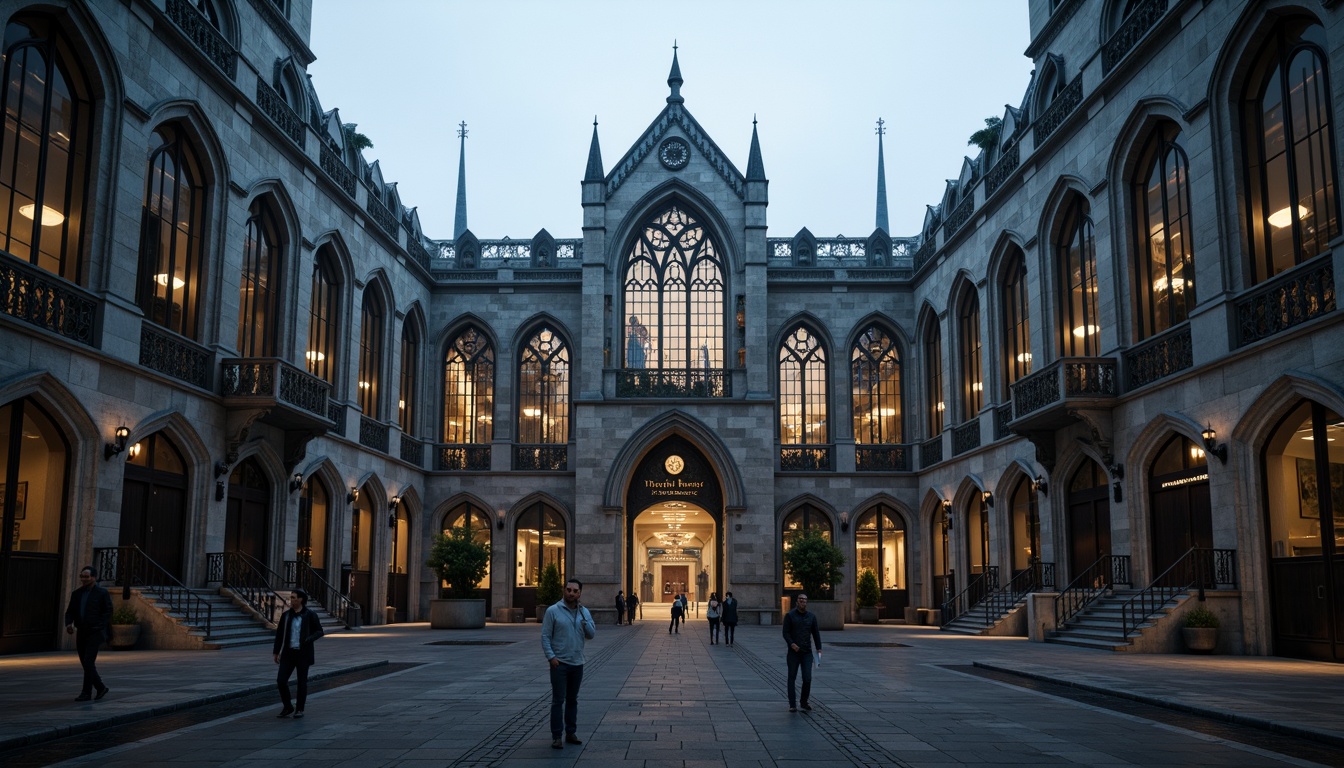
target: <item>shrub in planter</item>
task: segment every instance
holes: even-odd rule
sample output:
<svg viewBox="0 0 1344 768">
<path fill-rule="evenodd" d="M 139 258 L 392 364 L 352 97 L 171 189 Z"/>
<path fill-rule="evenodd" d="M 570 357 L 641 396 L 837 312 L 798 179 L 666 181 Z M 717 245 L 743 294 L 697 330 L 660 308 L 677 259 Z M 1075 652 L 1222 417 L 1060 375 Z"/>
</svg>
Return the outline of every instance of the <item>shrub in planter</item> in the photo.
<svg viewBox="0 0 1344 768">
<path fill-rule="evenodd" d="M 877 623 L 879 619 L 878 603 L 881 599 L 881 592 L 876 575 L 871 569 L 865 569 L 859 578 L 856 588 L 856 600 L 859 610 L 860 621 L 867 624 Z"/>
<path fill-rule="evenodd" d="M 138 622 L 138 616 L 134 608 L 126 602 L 113 611 L 110 620 L 109 635 L 107 639 L 108 645 L 115 649 L 130 649 L 137 643 L 142 630 Z"/>
<path fill-rule="evenodd" d="M 1185 626 L 1189 628 L 1201 628 L 1216 629 L 1221 625 L 1216 614 L 1204 606 L 1198 606 L 1186 612 L 1185 617 Z"/>
<path fill-rule="evenodd" d="M 563 584 L 558 566 L 554 563 L 550 563 L 543 568 L 538 581 L 537 593 L 538 619 L 544 614 L 546 608 L 560 600 L 563 595 Z"/>
<path fill-rule="evenodd" d="M 1203 605 L 1197 605 L 1185 613 L 1185 625 L 1182 630 L 1183 638 L 1188 649 L 1194 652 L 1209 653 L 1215 649 L 1217 644 L 1217 633 L 1220 622 L 1216 614 Z"/>
<path fill-rule="evenodd" d="M 466 525 L 452 528 L 447 535 L 439 534 L 434 537 L 427 565 L 436 572 L 447 585 L 447 596 L 456 599 L 473 599 L 478 582 L 488 573 L 491 552 L 489 546 L 474 540 L 472 532 Z"/>
<path fill-rule="evenodd" d="M 821 599 L 829 597 L 831 590 L 843 580 L 842 568 L 846 561 L 843 552 L 818 531 L 810 531 L 793 538 L 783 555 L 784 568 L 812 599 Z"/>
</svg>

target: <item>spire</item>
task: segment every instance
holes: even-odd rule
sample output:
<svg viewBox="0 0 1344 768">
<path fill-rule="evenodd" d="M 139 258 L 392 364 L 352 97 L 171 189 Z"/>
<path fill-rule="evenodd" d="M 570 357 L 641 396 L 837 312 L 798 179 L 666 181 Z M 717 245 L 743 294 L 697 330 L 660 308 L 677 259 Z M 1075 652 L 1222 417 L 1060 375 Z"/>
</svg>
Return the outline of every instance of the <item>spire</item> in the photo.
<svg viewBox="0 0 1344 768">
<path fill-rule="evenodd" d="M 888 208 L 886 190 L 882 136 L 885 134 L 884 119 L 878 118 L 876 132 L 879 137 L 879 145 L 877 179 L 876 222 L 876 227 L 890 233 L 888 218 Z"/>
<path fill-rule="evenodd" d="M 466 188 L 465 175 L 465 139 L 468 133 L 466 122 L 461 122 L 459 128 L 458 134 L 461 144 L 460 153 L 454 228 L 454 239 L 458 238 L 468 229 L 467 218 Z"/>
<path fill-rule="evenodd" d="M 677 56 L 677 46 L 674 39 L 674 56 L 671 68 L 667 82 L 670 88 L 670 94 L 667 98 L 667 103 L 672 104 L 679 104 L 684 103 L 684 99 L 680 94 L 680 88 L 683 83 L 679 67 Z"/>
<path fill-rule="evenodd" d="M 604 176 L 597 127 L 597 119 L 595 115 L 593 126 L 594 128 L 585 174 L 583 181 L 588 182 L 593 181 L 600 182 L 604 180 Z"/>
<path fill-rule="evenodd" d="M 765 180 L 766 178 L 763 167 L 763 162 L 756 125 L 758 124 L 754 115 L 753 118 L 753 129 L 749 157 L 746 174 L 746 181 L 752 181 Z"/>
</svg>

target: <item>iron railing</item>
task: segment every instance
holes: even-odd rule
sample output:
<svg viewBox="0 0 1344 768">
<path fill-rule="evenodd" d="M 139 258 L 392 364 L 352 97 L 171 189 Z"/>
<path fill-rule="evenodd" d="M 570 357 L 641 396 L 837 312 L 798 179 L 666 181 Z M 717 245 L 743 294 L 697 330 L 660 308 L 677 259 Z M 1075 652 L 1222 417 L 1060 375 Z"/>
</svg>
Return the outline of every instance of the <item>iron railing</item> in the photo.
<svg viewBox="0 0 1344 768">
<path fill-rule="evenodd" d="M 978 604 L 986 597 L 999 589 L 999 566 L 987 566 L 981 573 L 972 575 L 964 589 L 941 605 L 941 615 L 942 623 L 946 625 Z"/>
<path fill-rule="evenodd" d="M 1011 384 L 1015 420 L 1068 398 L 1089 398 L 1112 397 L 1117 395 L 1116 361 L 1111 358 L 1064 358 Z"/>
<path fill-rule="evenodd" d="M 0 251 L 0 313 L 44 329 L 89 346 L 97 346 L 97 323 L 100 301 L 92 295 L 48 271 L 36 267 L 5 252 Z"/>
<path fill-rule="evenodd" d="M 1082 102 L 1082 76 L 1080 72 L 1055 98 L 1036 120 L 1033 130 L 1033 144 L 1038 148 L 1061 127 L 1067 118 L 1072 115 Z"/>
<path fill-rule="evenodd" d="M 1124 353 L 1127 389 L 1132 390 L 1156 381 L 1193 366 L 1192 338 L 1189 323 L 1143 343 Z"/>
<path fill-rule="evenodd" d="M 437 445 L 435 469 L 439 471 L 488 471 L 491 466 L 491 444 L 440 444 Z"/>
<path fill-rule="evenodd" d="M 325 580 L 326 579 L 305 560 L 286 560 L 285 565 L 285 581 L 288 586 L 301 588 L 328 613 L 344 623 L 347 628 L 354 628 L 360 625 L 362 617 L 362 608 Z"/>
<path fill-rule="evenodd" d="M 994 440 L 1000 440 L 1012 437 L 1012 433 L 1008 426 L 1013 417 L 1012 402 L 1010 401 L 994 408 Z"/>
<path fill-rule="evenodd" d="M 731 397 L 731 378 L 726 369 L 703 368 L 677 370 L 659 369 L 622 369 L 616 371 L 616 396 L 622 398 L 718 398 Z"/>
<path fill-rule="evenodd" d="M 920 444 L 920 468 L 924 469 L 943 461 L 943 452 L 942 439 L 941 435 L 936 435 Z"/>
<path fill-rule="evenodd" d="M 385 453 L 389 451 L 389 434 L 390 430 L 388 425 L 366 416 L 361 415 L 360 419 L 359 440 L 361 445 Z"/>
<path fill-rule="evenodd" d="M 780 447 L 779 454 L 780 471 L 830 471 L 833 467 L 833 445 L 812 444 L 810 445 L 788 445 Z"/>
<path fill-rule="evenodd" d="M 1241 347 L 1272 336 L 1336 310 L 1336 295 L 1331 260 L 1326 257 L 1283 274 L 1235 300 L 1237 331 L 1237 346 Z"/>
<path fill-rule="evenodd" d="M 1036 591 L 1054 589 L 1055 567 L 1053 563 L 1035 562 L 1012 577 L 1008 583 L 991 592 L 976 604 L 970 607 L 963 615 L 969 620 L 986 627 L 992 626 L 1008 613 L 1026 596 Z"/>
<path fill-rule="evenodd" d="M 375 224 L 389 237 L 396 241 L 398 228 L 397 220 L 392 211 L 383 203 L 379 200 L 376 192 L 370 187 L 366 204 L 366 209 Z"/>
<path fill-rule="evenodd" d="M 275 358 L 234 358 L 221 361 L 223 386 L 222 393 L 225 397 L 235 397 L 272 399 L 279 403 L 306 411 L 324 419 L 328 417 L 328 398 L 330 384 L 285 361 Z"/>
<path fill-rule="evenodd" d="M 212 355 L 210 351 L 170 332 L 145 322 L 141 327 L 139 362 L 144 367 L 205 389 L 209 389 Z"/>
<path fill-rule="evenodd" d="M 345 164 L 336 151 L 323 144 L 321 148 L 319 160 L 322 171 L 344 191 L 348 197 L 354 199 L 356 188 L 356 176 Z"/>
<path fill-rule="evenodd" d="M 216 581 L 269 623 L 273 625 L 287 608 L 287 600 L 276 591 L 272 584 L 283 586 L 285 580 L 268 567 L 248 554 L 238 551 L 207 553 L 207 583 Z"/>
<path fill-rule="evenodd" d="M 1124 603 L 1121 609 L 1122 636 L 1126 637 L 1147 621 L 1178 595 L 1196 588 L 1202 601 L 1206 589 L 1236 589 L 1238 584 L 1235 559 L 1235 550 L 1223 549 L 1191 548 L 1147 587 Z"/>
<path fill-rule="evenodd" d="M 936 252 L 936 230 L 930 232 L 915 253 L 913 259 L 913 268 L 917 272 L 927 263 L 932 260 Z"/>
<path fill-rule="evenodd" d="M 259 78 L 257 84 L 257 103 L 260 108 L 284 134 L 300 148 L 304 148 L 306 133 L 303 122 L 293 109 L 276 90 L 272 88 Z"/>
<path fill-rule="evenodd" d="M 419 440 L 409 435 L 403 433 L 400 437 L 400 450 L 399 454 L 401 459 L 414 465 L 420 467 L 423 463 L 424 444 Z"/>
<path fill-rule="evenodd" d="M 949 239 L 965 225 L 970 219 L 975 210 L 973 185 L 962 191 L 964 198 L 952 211 L 948 216 L 944 224 L 944 233 L 945 241 Z"/>
<path fill-rule="evenodd" d="M 964 423 L 956 426 L 952 430 L 952 452 L 954 456 L 962 454 L 979 447 L 981 443 L 980 421 L 977 416 Z"/>
<path fill-rule="evenodd" d="M 995 193 L 1019 166 L 1020 162 L 1020 141 L 1014 141 L 1001 155 L 993 167 L 985 176 L 985 194 L 986 200 Z"/>
<path fill-rule="evenodd" d="M 856 471 L 911 471 L 911 446 L 907 444 L 891 444 L 889 445 L 857 445 L 855 449 L 855 459 Z"/>
<path fill-rule="evenodd" d="M 1061 628 L 1070 620 L 1096 599 L 1119 584 L 1130 586 L 1131 582 L 1129 566 L 1130 562 L 1129 556 L 1107 555 L 1102 556 L 1071 581 L 1055 598 L 1055 611 L 1056 627 Z"/>
<path fill-rule="evenodd" d="M 1107 74 L 1146 36 L 1149 31 L 1165 13 L 1167 9 L 1167 0 L 1148 0 L 1134 8 L 1116 31 L 1105 44 L 1102 49 L 1103 76 Z"/>
<path fill-rule="evenodd" d="M 177 578 L 153 560 L 136 545 L 94 549 L 94 559 L 100 578 L 122 588 L 122 599 L 129 599 L 133 587 L 153 593 L 155 601 L 173 613 L 180 615 L 187 625 L 203 630 L 208 637 L 211 633 L 213 617 L 211 603 L 181 583 Z"/>
<path fill-rule="evenodd" d="M 568 445 L 560 442 L 560 444 L 515 444 L 513 451 L 513 469 L 523 471 L 563 471 L 567 469 Z"/>
<path fill-rule="evenodd" d="M 187 0 L 167 0 L 165 11 L 167 16 L 198 49 L 208 59 L 232 80 L 236 78 L 237 62 L 237 53 L 225 39 L 195 7 Z"/>
</svg>

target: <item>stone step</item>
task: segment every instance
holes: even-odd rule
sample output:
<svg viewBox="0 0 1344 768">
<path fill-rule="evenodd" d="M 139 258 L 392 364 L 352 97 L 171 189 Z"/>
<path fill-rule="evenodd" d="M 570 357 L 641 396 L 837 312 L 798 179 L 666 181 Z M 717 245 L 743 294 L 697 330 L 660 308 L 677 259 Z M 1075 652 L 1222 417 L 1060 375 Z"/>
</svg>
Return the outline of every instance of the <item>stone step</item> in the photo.
<svg viewBox="0 0 1344 768">
<path fill-rule="evenodd" d="M 1098 650 L 1117 651 L 1132 644 L 1125 642 L 1121 642 L 1114 639 L 1095 639 L 1060 635 L 1053 637 L 1047 637 L 1045 641 L 1049 643 L 1059 644 Z"/>
</svg>

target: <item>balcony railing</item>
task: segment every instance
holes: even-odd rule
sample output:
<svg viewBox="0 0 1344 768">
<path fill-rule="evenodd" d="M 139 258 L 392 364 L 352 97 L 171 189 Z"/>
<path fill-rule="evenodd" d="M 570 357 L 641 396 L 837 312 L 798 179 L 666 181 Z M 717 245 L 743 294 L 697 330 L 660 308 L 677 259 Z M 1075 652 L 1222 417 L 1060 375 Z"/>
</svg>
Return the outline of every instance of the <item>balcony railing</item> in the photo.
<svg viewBox="0 0 1344 768">
<path fill-rule="evenodd" d="M 359 437 L 361 445 L 384 453 L 388 453 L 389 443 L 389 429 L 388 425 L 366 416 L 361 415 Z"/>
<path fill-rule="evenodd" d="M 1147 0 L 1131 11 L 1119 28 L 1103 46 L 1102 55 L 1103 75 L 1107 74 L 1146 36 L 1149 31 L 1165 13 L 1167 9 L 1167 0 Z"/>
<path fill-rule="evenodd" d="M 725 369 L 700 368 L 687 370 L 645 369 L 623 369 L 616 371 L 616 396 L 623 398 L 722 398 L 731 396 L 731 378 Z"/>
<path fill-rule="evenodd" d="M 780 471 L 829 471 L 833 468 L 832 459 L 833 445 L 814 445 L 798 446 L 780 446 Z"/>
<path fill-rule="evenodd" d="M 1065 121 L 1078 107 L 1082 102 L 1081 72 L 1075 79 L 1058 94 L 1050 105 L 1035 122 L 1033 131 L 1034 145 L 1039 148 Z"/>
<path fill-rule="evenodd" d="M 891 445 L 857 445 L 855 451 L 856 471 L 911 471 L 911 446 L 907 444 L 893 444 Z"/>
<path fill-rule="evenodd" d="M 396 239 L 398 227 L 396 218 L 386 205 L 381 202 L 374 191 L 370 188 L 366 209 L 377 226 L 391 238 Z"/>
<path fill-rule="evenodd" d="M 165 11 L 169 18 L 195 46 L 231 80 L 236 78 L 237 60 L 237 53 L 225 39 L 193 5 L 185 0 L 167 0 Z"/>
<path fill-rule="evenodd" d="M 954 456 L 962 454 L 979 447 L 981 442 L 979 418 L 974 418 L 962 424 L 955 426 L 952 431 L 952 451 Z"/>
<path fill-rule="evenodd" d="M 932 231 L 914 254 L 913 267 L 916 272 L 918 271 L 933 258 L 936 252 L 936 233 Z"/>
<path fill-rule="evenodd" d="M 937 435 L 920 444 L 920 468 L 923 469 L 933 466 L 943 460 L 943 454 L 942 439 L 941 435 Z"/>
<path fill-rule="evenodd" d="M 306 133 L 303 122 L 281 95 L 259 78 L 257 84 L 257 104 L 261 109 L 281 130 L 284 134 L 300 148 L 304 147 Z"/>
<path fill-rule="evenodd" d="M 254 401 L 259 405 L 270 403 L 282 405 L 325 421 L 328 417 L 328 401 L 330 386 L 327 382 L 307 373 L 285 361 L 274 358 L 244 358 L 222 360 L 222 393 L 225 398 L 243 402 Z"/>
<path fill-rule="evenodd" d="M 973 187 L 960 191 L 965 197 L 953 210 L 948 216 L 944 224 L 944 231 L 945 239 L 949 239 L 962 227 L 969 221 L 975 209 L 974 204 L 974 192 Z"/>
<path fill-rule="evenodd" d="M 403 433 L 400 440 L 400 452 L 399 454 L 401 459 L 418 467 L 423 465 L 423 450 L 424 446 L 422 442 L 411 436 Z"/>
<path fill-rule="evenodd" d="M 567 444 L 516 444 L 513 448 L 513 469 L 525 471 L 563 471 L 567 469 Z"/>
<path fill-rule="evenodd" d="M 0 252 L 0 313 L 47 330 L 89 346 L 96 346 L 96 333 L 99 302 L 94 296 L 50 273 L 26 263 L 7 253 Z"/>
<path fill-rule="evenodd" d="M 1237 346 L 1241 347 L 1269 337 L 1336 310 L 1336 298 L 1332 264 L 1328 257 L 1315 260 L 1277 277 L 1236 300 Z"/>
<path fill-rule="evenodd" d="M 1019 380 L 1012 385 L 1012 398 L 1015 420 L 1071 398 L 1093 399 L 1114 397 L 1118 394 L 1116 382 L 1116 361 L 1110 358 L 1065 358 Z"/>
<path fill-rule="evenodd" d="M 985 177 L 985 196 L 987 200 L 996 191 L 1019 166 L 1020 162 L 1020 142 L 1016 141 L 1004 151 L 994 166 Z"/>
<path fill-rule="evenodd" d="M 1011 401 L 998 406 L 994 410 L 994 440 L 1001 440 L 1012 436 L 1012 433 L 1008 426 L 1013 417 L 1012 405 Z"/>
<path fill-rule="evenodd" d="M 320 166 L 323 172 L 328 176 L 351 198 L 355 198 L 356 184 L 356 178 L 354 174 L 344 163 L 338 154 L 323 143 L 320 153 Z"/>
<path fill-rule="evenodd" d="M 1192 340 L 1190 326 L 1186 324 L 1176 329 L 1147 341 L 1125 352 L 1126 387 L 1129 391 L 1156 381 L 1193 366 Z"/>
<path fill-rule="evenodd" d="M 209 389 L 212 355 L 209 350 L 167 331 L 146 323 L 141 325 L 141 336 L 139 362 L 144 367 L 172 377 L 201 388 Z"/>
<path fill-rule="evenodd" d="M 344 436 L 346 428 L 346 414 L 347 410 L 344 404 L 332 401 L 329 401 L 327 418 L 334 423 L 333 432 L 339 436 Z"/>
<path fill-rule="evenodd" d="M 439 471 L 486 471 L 490 469 L 491 463 L 491 444 L 438 444 L 435 469 Z"/>
</svg>

